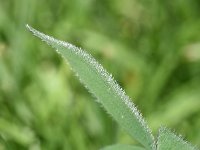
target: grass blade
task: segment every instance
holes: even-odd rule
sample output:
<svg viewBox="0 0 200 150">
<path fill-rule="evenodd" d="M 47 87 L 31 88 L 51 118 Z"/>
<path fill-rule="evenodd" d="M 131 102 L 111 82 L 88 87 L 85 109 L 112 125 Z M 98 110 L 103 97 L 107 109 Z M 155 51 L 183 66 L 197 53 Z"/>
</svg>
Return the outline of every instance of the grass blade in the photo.
<svg viewBox="0 0 200 150">
<path fill-rule="evenodd" d="M 111 114 L 116 121 L 134 138 L 138 141 L 148 149 L 154 149 L 154 139 L 152 134 L 142 116 L 137 109 L 130 99 L 116 82 L 113 78 L 92 56 L 83 50 L 69 43 L 58 40 L 53 38 L 38 31 L 27 25 L 27 27 L 33 34 L 41 39 L 51 46 L 67 60 L 75 73 L 76 73 L 80 80 L 86 87 L 89 91 L 97 97 L 97 101 L 102 104 L 109 114 Z"/>
<path fill-rule="evenodd" d="M 174 133 L 167 129 L 163 127 L 161 129 L 160 127 L 159 133 L 157 145 L 157 149 L 160 150 L 197 150 L 196 148 L 191 145 L 187 142 L 185 141 L 180 137 L 175 135 Z"/>
</svg>

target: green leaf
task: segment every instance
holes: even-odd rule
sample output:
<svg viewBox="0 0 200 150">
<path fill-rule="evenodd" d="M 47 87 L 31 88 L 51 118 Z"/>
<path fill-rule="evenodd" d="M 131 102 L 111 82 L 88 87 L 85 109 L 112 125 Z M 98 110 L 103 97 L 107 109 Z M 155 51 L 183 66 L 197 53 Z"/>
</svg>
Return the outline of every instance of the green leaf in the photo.
<svg viewBox="0 0 200 150">
<path fill-rule="evenodd" d="M 99 150 L 146 150 L 144 148 L 136 146 L 129 145 L 117 144 L 115 145 L 108 146 L 106 147 Z"/>
<path fill-rule="evenodd" d="M 16 141 L 14 142 L 19 143 L 25 146 L 25 145 L 29 145 L 35 141 L 35 138 L 32 132 L 28 130 L 25 130 L 25 128 L 17 126 L 16 124 L 13 124 L 13 122 L 9 122 L 6 120 L 2 118 L 0 118 L 0 139 L 2 135 L 7 138 L 5 139 L 10 139 Z"/>
<path fill-rule="evenodd" d="M 155 148 L 154 143 L 154 139 L 152 134 L 142 116 L 137 109 L 130 99 L 116 82 L 113 78 L 92 56 L 83 50 L 69 43 L 55 39 L 38 31 L 27 25 L 27 27 L 33 34 L 41 39 L 51 46 L 67 60 L 75 73 L 76 73 L 80 80 L 91 93 L 94 94 L 98 102 L 102 104 L 109 114 L 111 114 L 116 121 L 133 137 L 143 145 L 149 150 Z"/>
<path fill-rule="evenodd" d="M 157 149 L 160 150 L 196 150 L 198 149 L 192 146 L 192 145 L 185 141 L 179 136 L 176 135 L 168 129 L 167 129 L 163 127 L 161 127 L 159 131 L 159 133 L 157 145 Z"/>
</svg>

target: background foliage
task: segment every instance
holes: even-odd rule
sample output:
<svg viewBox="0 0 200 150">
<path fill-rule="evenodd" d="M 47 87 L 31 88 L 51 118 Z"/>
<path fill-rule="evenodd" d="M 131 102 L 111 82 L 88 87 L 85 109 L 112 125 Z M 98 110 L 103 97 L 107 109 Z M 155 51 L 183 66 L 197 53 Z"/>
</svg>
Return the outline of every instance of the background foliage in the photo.
<svg viewBox="0 0 200 150">
<path fill-rule="evenodd" d="M 30 0 L 0 0 L 0 150 L 9 149 L 52 150 L 56 149 L 79 150 L 97 149 L 106 145 L 116 143 L 134 143 L 131 138 L 118 127 L 111 117 L 106 114 L 102 108 L 92 100 L 93 98 L 78 81 L 69 67 L 53 50 L 33 37 L 25 28 L 25 24 L 28 23 L 37 29 L 60 39 L 70 42 L 87 50 L 111 73 L 137 105 L 155 132 L 161 124 L 174 129 L 195 145 L 200 146 L 200 30 L 200 1 L 196 0 L 182 0 L 168 1 L 156 0 L 152 1 L 140 0 L 125 0 L 121 1 L 111 0 L 56 0 L 42 0 L 38 1 Z"/>
</svg>

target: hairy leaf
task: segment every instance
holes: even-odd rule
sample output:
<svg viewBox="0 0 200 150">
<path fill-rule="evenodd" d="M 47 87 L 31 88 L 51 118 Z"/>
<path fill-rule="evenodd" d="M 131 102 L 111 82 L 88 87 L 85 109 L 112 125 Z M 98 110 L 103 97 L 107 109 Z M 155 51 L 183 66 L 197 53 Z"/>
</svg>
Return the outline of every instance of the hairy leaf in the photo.
<svg viewBox="0 0 200 150">
<path fill-rule="evenodd" d="M 176 136 L 174 133 L 167 129 L 163 127 L 161 127 L 159 131 L 159 133 L 157 145 L 157 149 L 160 150 L 196 150 L 198 149 L 192 146 L 187 142 L 183 140 L 180 136 Z"/>
<path fill-rule="evenodd" d="M 53 38 L 38 31 L 27 25 L 27 27 L 33 34 L 41 39 L 51 46 L 67 60 L 75 73 L 76 73 L 80 80 L 86 87 L 90 92 L 96 96 L 98 102 L 102 104 L 109 114 L 111 114 L 116 121 L 133 137 L 142 144 L 149 150 L 155 148 L 154 143 L 154 139 L 152 134 L 142 116 L 137 109 L 130 99 L 116 82 L 113 78 L 92 56 L 83 50 L 69 43 L 58 40 Z"/>
<path fill-rule="evenodd" d="M 115 145 L 108 146 L 106 147 L 99 150 L 146 150 L 144 148 L 136 146 L 129 145 L 117 144 Z"/>
</svg>

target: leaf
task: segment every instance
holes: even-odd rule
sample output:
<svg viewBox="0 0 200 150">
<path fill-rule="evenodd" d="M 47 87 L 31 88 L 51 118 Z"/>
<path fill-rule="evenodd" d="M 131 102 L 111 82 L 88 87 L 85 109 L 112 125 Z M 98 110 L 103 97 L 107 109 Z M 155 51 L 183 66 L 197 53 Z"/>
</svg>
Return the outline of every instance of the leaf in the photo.
<svg viewBox="0 0 200 150">
<path fill-rule="evenodd" d="M 29 145 L 35 141 L 35 138 L 32 132 L 27 131 L 29 130 L 24 130 L 24 128 L 22 127 L 17 126 L 17 125 L 7 121 L 8 120 L 6 120 L 2 118 L 0 118 L 0 138 L 1 140 L 1 136 L 5 137 L 5 139 L 9 139 L 15 141 L 17 143 L 21 144 L 25 146 L 25 145 Z"/>
<path fill-rule="evenodd" d="M 159 131 L 159 133 L 157 145 L 157 149 L 160 150 L 196 150 L 198 149 L 194 147 L 187 142 L 182 139 L 181 137 L 176 135 L 168 129 L 167 129 L 163 127 L 161 127 Z"/>
<path fill-rule="evenodd" d="M 108 146 L 106 147 L 99 150 L 146 150 L 144 148 L 136 146 L 129 145 L 117 144 L 115 145 Z"/>
<path fill-rule="evenodd" d="M 75 73 L 76 73 L 80 80 L 90 92 L 96 96 L 98 102 L 102 104 L 109 114 L 111 114 L 116 121 L 134 138 L 138 141 L 148 149 L 155 149 L 154 143 L 154 139 L 152 134 L 142 116 L 137 109 L 130 99 L 116 82 L 113 78 L 92 56 L 83 50 L 69 43 L 55 39 L 38 31 L 27 25 L 27 27 L 33 34 L 41 39 L 51 46 L 67 60 Z"/>
</svg>

